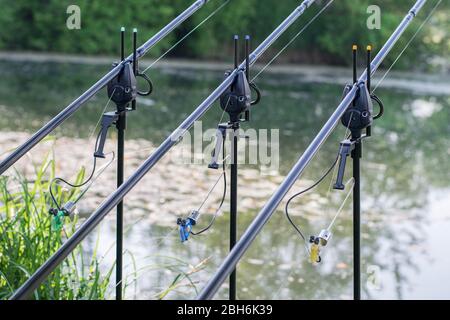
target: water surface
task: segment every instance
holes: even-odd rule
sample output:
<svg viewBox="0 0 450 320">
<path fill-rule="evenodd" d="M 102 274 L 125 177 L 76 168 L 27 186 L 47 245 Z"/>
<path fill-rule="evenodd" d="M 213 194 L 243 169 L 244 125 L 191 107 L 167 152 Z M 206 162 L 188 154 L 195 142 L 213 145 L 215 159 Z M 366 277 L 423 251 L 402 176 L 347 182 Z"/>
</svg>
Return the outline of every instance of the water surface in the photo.
<svg viewBox="0 0 450 320">
<path fill-rule="evenodd" d="M 450 288 L 446 285 L 450 279 L 450 259 L 446 251 L 450 227 L 450 164 L 449 160 L 450 99 L 446 92 L 428 92 L 416 89 L 382 87 L 377 90 L 386 107 L 385 115 L 375 123 L 372 137 L 365 142 L 362 166 L 362 267 L 363 297 L 371 299 L 450 298 Z M 172 166 L 174 172 L 158 186 L 158 199 L 152 196 L 154 190 L 143 191 L 131 214 L 125 214 L 127 230 L 125 239 L 126 257 L 127 282 L 132 283 L 127 290 L 127 298 L 154 299 L 155 294 L 168 287 L 179 272 L 186 272 L 206 259 L 205 269 L 193 274 L 192 279 L 198 288 L 202 288 L 228 252 L 228 197 L 224 205 L 225 209 L 210 232 L 181 245 L 175 228 L 175 216 L 185 215 L 201 201 L 206 191 L 211 185 L 211 179 L 193 183 L 190 174 L 196 177 L 209 170 L 203 165 Z M 238 266 L 238 296 L 242 299 L 346 299 L 352 297 L 352 228 L 350 199 L 336 224 L 333 238 L 323 254 L 323 263 L 314 267 L 306 261 L 303 244 L 283 215 L 284 201 Z M 243 232 L 257 213 L 280 180 L 299 157 L 338 104 L 343 87 L 342 76 L 324 82 L 294 74 L 265 73 L 257 81 L 263 92 L 263 101 L 254 109 L 251 122 L 245 128 L 280 129 L 280 170 L 276 177 L 260 176 L 257 166 L 243 166 L 242 172 L 252 172 L 253 190 L 241 182 L 239 190 L 246 189 L 241 198 L 245 212 L 239 212 L 239 232 Z M 54 63 L 25 63 L 1 61 L 0 100 L 0 126 L 2 132 L 33 132 L 91 85 L 107 70 L 108 66 Z M 218 71 L 181 69 L 166 67 L 150 72 L 156 88 L 153 96 L 140 100 L 138 110 L 128 117 L 127 139 L 137 146 L 158 145 L 209 93 L 223 78 Z M 307 235 L 315 234 L 327 225 L 345 197 L 343 192 L 327 192 L 329 179 L 312 193 L 296 201 L 292 209 L 296 221 Z M 105 92 L 101 92 L 53 133 L 59 139 L 88 139 L 107 101 Z M 338 127 L 301 178 L 306 181 L 317 179 L 332 163 L 346 128 Z M 100 228 L 100 246 L 106 268 L 114 259 L 110 246 L 114 244 L 115 225 L 114 214 L 110 214 Z M 195 290 L 185 281 L 165 298 L 195 298 Z M 222 115 L 216 104 L 203 118 L 203 128 L 214 128 Z M 58 156 L 76 158 L 75 151 L 91 154 L 91 147 L 73 150 L 67 145 L 67 152 Z M 427 85 L 438 80 L 416 74 L 414 80 Z M 88 249 L 94 246 L 96 234 L 82 242 Z M 104 194 L 94 189 L 90 192 L 99 204 Z M 226 283 L 216 297 L 227 298 Z M 111 188 L 114 181 L 113 172 L 108 175 Z M 145 158 L 146 150 L 142 154 L 135 165 Z M 147 219 L 151 206 L 152 221 Z M 205 214 L 203 224 L 211 218 Z M 299 183 L 295 191 L 306 185 Z M 2 145 L 0 154 L 7 152 Z M 170 216 L 166 206 L 171 206 Z M 151 181 L 151 172 L 146 178 Z"/>
</svg>

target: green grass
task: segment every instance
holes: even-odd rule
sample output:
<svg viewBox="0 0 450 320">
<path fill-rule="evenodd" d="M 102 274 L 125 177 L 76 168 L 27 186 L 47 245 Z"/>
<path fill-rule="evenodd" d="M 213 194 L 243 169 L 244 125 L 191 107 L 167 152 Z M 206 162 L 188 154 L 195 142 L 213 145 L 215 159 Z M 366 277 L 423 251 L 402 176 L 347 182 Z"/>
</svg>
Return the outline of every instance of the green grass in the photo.
<svg viewBox="0 0 450 320">
<path fill-rule="evenodd" d="M 17 288 L 22 284 L 61 246 L 62 242 L 74 232 L 77 224 L 76 216 L 71 220 L 66 217 L 64 228 L 60 231 L 52 231 L 51 226 L 51 216 L 47 213 L 52 204 L 48 191 L 49 182 L 55 175 L 54 161 L 47 158 L 42 165 L 35 168 L 35 181 L 29 181 L 18 173 L 11 177 L 0 177 L 0 299 L 8 299 Z M 114 266 L 110 267 L 105 275 L 101 275 L 96 247 L 90 255 L 83 251 L 83 246 L 79 245 L 60 265 L 34 293 L 34 299 L 105 299 L 109 282 Z M 67 192 L 61 188 L 57 188 L 56 198 L 62 203 L 74 195 L 74 191 Z M 77 181 L 82 181 L 85 170 L 81 170 L 77 176 Z"/>
<path fill-rule="evenodd" d="M 65 217 L 63 230 L 53 231 L 49 209 L 54 206 L 49 193 L 49 184 L 55 175 L 55 162 L 47 156 L 43 163 L 34 167 L 33 182 L 16 171 L 14 175 L 0 177 L 0 299 L 8 299 L 75 231 L 79 224 L 76 215 L 72 218 Z M 100 241 L 100 231 L 98 231 L 94 248 L 85 253 L 81 244 L 61 263 L 39 287 L 31 298 L 39 300 L 71 300 L 76 299 L 95 300 L 108 299 L 111 288 L 111 276 L 116 263 L 106 267 L 103 258 L 97 256 L 97 248 Z M 131 272 L 124 277 L 123 291 L 124 297 L 128 288 L 134 286 L 134 292 L 129 298 L 138 299 L 137 282 L 140 277 L 151 271 L 165 270 L 174 275 L 174 279 L 165 288 L 155 288 L 154 299 L 165 299 L 170 294 L 189 297 L 193 293 L 197 293 L 196 282 L 190 277 L 203 270 L 209 259 L 204 260 L 196 266 L 192 266 L 188 263 L 177 258 L 165 256 L 162 262 L 138 268 L 132 252 L 125 251 L 131 262 L 130 266 Z M 63 203 L 76 197 L 79 190 L 75 189 L 67 190 L 55 185 L 53 189 L 58 202 Z M 84 167 L 77 175 L 74 183 L 77 184 L 84 180 L 85 172 Z M 152 254 L 148 258 L 162 258 L 157 254 Z M 113 242 L 104 255 L 114 248 Z M 132 224 L 125 231 L 130 231 Z"/>
</svg>

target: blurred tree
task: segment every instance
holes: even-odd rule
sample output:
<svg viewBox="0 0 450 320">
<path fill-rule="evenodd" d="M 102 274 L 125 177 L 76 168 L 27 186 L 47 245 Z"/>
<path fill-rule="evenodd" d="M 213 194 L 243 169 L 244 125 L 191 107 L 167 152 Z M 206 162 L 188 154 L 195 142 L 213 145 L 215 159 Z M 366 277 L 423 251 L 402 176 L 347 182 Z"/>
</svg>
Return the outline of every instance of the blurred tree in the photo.
<svg viewBox="0 0 450 320">
<path fill-rule="evenodd" d="M 118 31 L 121 26 L 126 26 L 130 32 L 133 27 L 139 28 L 140 43 L 152 35 L 194 1 L 192 0 L 130 0 L 125 2 L 116 0 L 43 0 L 38 1 L 22 0 L 0 0 L 0 23 L 3 29 L 0 33 L 0 49 L 9 50 L 47 51 L 83 54 L 118 54 Z M 335 0 L 333 4 L 298 38 L 279 60 L 285 62 L 312 63 L 349 64 L 349 48 L 355 42 L 362 47 L 370 43 L 377 49 L 389 36 L 413 3 L 413 1 L 379 0 Z M 244 0 L 230 0 L 225 7 L 203 25 L 170 54 L 175 57 L 229 60 L 232 46 L 232 34 L 251 34 L 254 46 L 264 39 L 301 1 L 297 0 Z M 409 68 L 413 60 L 415 66 L 425 70 L 431 61 L 439 60 L 447 65 L 450 48 L 449 32 L 450 2 L 443 1 L 433 17 L 415 40 L 412 50 L 399 61 L 398 67 Z M 151 55 L 157 56 L 180 39 L 197 25 L 226 0 L 211 0 L 208 4 L 152 50 Z M 315 5 L 305 13 L 271 49 L 263 58 L 267 60 L 305 25 L 328 1 L 317 0 Z M 438 0 L 428 2 L 392 55 L 386 60 L 386 64 L 391 63 L 401 49 L 423 21 Z M 81 30 L 70 30 L 66 28 L 67 7 L 72 4 L 78 5 L 81 9 Z M 366 23 L 369 15 L 367 11 L 368 5 L 378 5 L 381 9 L 381 30 L 368 30 Z"/>
</svg>

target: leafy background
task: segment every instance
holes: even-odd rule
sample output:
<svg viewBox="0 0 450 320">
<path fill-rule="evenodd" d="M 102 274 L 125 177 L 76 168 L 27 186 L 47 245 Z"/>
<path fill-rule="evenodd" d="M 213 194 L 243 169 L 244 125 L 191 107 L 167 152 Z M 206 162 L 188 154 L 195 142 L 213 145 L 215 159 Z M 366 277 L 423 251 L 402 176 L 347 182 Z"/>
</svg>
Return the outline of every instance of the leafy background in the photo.
<svg viewBox="0 0 450 320">
<path fill-rule="evenodd" d="M 14 1 L 0 0 L 0 24 L 2 28 L 0 35 L 0 50 L 9 51 L 37 51 L 95 55 L 99 54 L 108 55 L 116 54 L 118 46 L 118 29 L 122 26 L 139 28 L 141 42 L 152 35 L 193 2 L 192 0 L 132 0 L 126 1 L 108 0 L 18 0 Z M 370 42 L 376 48 L 383 43 L 395 28 L 414 2 L 413 0 L 335 0 L 325 13 L 320 16 L 280 59 L 283 62 L 298 63 L 344 65 L 349 63 L 349 47 L 355 42 L 363 47 Z M 231 35 L 236 34 L 251 34 L 256 44 L 264 39 L 301 1 L 297 0 L 229 0 L 228 4 L 216 15 L 190 36 L 188 40 L 171 53 L 171 57 L 219 60 L 228 60 L 232 50 Z M 449 25 L 450 2 L 444 0 L 427 25 L 419 35 L 408 55 L 402 58 L 397 68 L 410 69 L 413 60 L 415 68 L 424 69 L 448 67 L 448 59 L 450 50 Z M 224 0 L 211 0 L 208 4 L 165 39 L 150 53 L 155 57 L 168 48 L 199 23 L 221 4 Z M 273 54 L 287 42 L 327 1 L 317 0 L 313 6 L 271 49 Z M 66 29 L 67 7 L 72 4 L 77 4 L 81 9 L 81 30 Z M 368 16 L 367 9 L 368 5 L 380 5 L 382 24 L 380 30 L 367 30 L 366 23 Z M 430 0 L 401 40 L 405 45 L 438 0 Z M 385 63 L 391 63 L 396 55 L 390 55 Z"/>
</svg>

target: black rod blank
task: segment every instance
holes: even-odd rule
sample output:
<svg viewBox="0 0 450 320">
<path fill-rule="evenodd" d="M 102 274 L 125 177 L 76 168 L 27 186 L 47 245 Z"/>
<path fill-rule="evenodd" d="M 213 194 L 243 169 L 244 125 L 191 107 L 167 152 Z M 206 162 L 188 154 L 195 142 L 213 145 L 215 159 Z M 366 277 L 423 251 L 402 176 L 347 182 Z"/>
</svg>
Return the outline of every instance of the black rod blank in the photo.
<svg viewBox="0 0 450 320">
<path fill-rule="evenodd" d="M 114 78 L 118 75 L 126 63 L 130 63 L 132 59 L 132 54 L 111 70 L 86 91 L 40 129 L 30 138 L 4 159 L 0 164 L 0 175 L 2 174 L 11 166 L 22 157 L 38 143 L 66 120 Z M 189 7 L 146 42 L 137 50 L 137 57 L 138 59 L 143 56 L 154 46 L 167 35 L 209 1 L 210 0 L 197 0 Z"/>
<path fill-rule="evenodd" d="M 234 269 L 249 247 L 259 233 L 270 218 L 287 193 L 298 179 L 335 127 L 352 101 L 354 100 L 357 89 L 356 83 L 345 97 L 314 139 L 290 171 L 278 188 L 253 221 L 220 266 L 216 272 L 199 294 L 197 298 L 198 300 L 212 299 L 215 294 L 223 283 Z M 372 62 L 371 67 L 372 67 L 371 74 L 374 73 L 413 19 L 427 1 L 425 0 L 418 0 L 388 40 Z M 358 80 L 364 82 L 367 78 L 367 71 L 365 71 Z"/>
<path fill-rule="evenodd" d="M 12 300 L 27 299 L 32 293 L 47 277 L 76 247 L 102 220 L 126 195 L 165 154 L 178 142 L 189 129 L 213 104 L 229 87 L 233 82 L 238 70 L 234 70 L 181 124 L 151 155 L 125 182 L 102 203 L 99 207 L 60 248 L 17 290 L 11 298 Z M 250 56 L 250 65 L 253 65 L 257 60 L 304 12 L 316 0 L 305 0 L 257 47 Z M 238 68 L 245 71 L 245 60 Z"/>
</svg>

